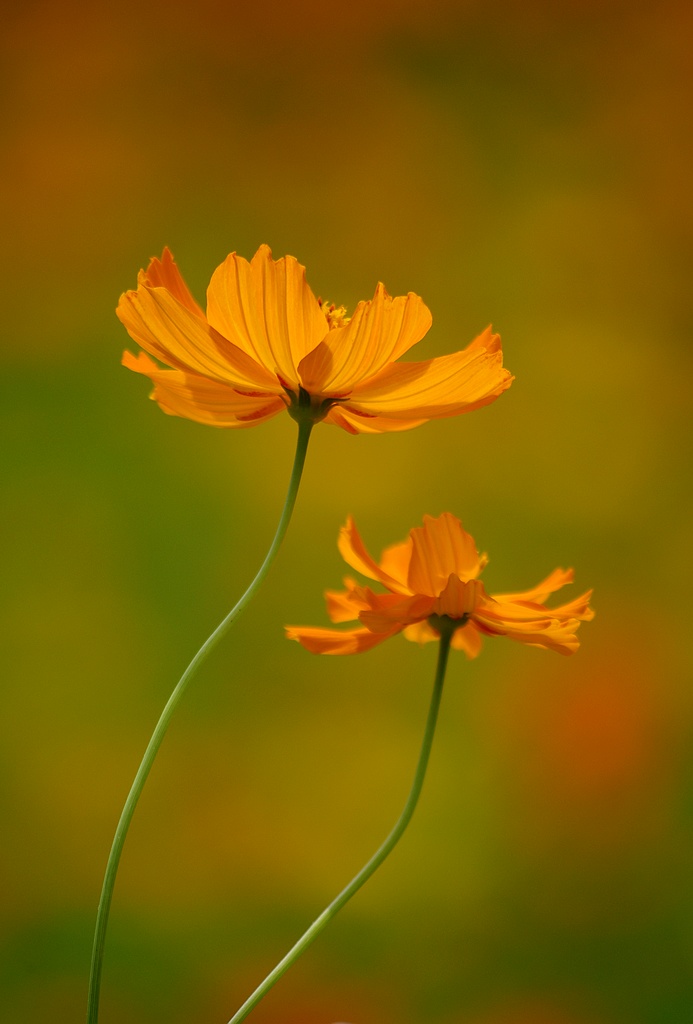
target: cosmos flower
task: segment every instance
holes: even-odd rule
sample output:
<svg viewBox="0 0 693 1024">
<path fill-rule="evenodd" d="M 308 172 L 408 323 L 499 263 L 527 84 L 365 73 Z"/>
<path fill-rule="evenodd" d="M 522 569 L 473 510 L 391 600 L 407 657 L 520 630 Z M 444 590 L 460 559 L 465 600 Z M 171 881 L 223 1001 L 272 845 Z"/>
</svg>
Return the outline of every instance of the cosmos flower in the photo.
<svg viewBox="0 0 693 1024">
<path fill-rule="evenodd" d="M 412 529 L 407 540 L 386 549 L 377 564 L 364 546 L 351 516 L 341 530 L 338 545 L 343 558 L 353 569 L 385 586 L 387 593 L 378 593 L 346 577 L 344 591 L 326 593 L 328 614 L 334 623 L 358 620 L 360 626 L 346 631 L 305 627 L 286 627 L 287 636 L 300 642 L 309 652 L 325 654 L 350 654 L 366 651 L 401 631 L 408 639 L 422 643 L 439 639 L 443 619 L 455 626 L 451 644 L 472 658 L 479 654 L 483 636 L 499 636 L 566 654 L 574 653 L 579 645 L 575 634 L 581 622 L 593 619 L 589 591 L 556 608 L 548 609 L 544 603 L 549 596 L 574 578 L 572 570 L 557 569 L 534 588 L 520 592 L 489 595 L 478 577 L 487 563 L 487 556 L 478 554 L 474 541 L 455 516 L 445 513 L 437 518 L 425 516 L 422 527 Z"/>
<path fill-rule="evenodd" d="M 297 418 L 302 408 L 314 422 L 325 420 L 354 434 L 409 429 L 430 419 L 458 415 L 490 403 L 508 388 L 513 378 L 502 366 L 500 337 L 487 328 L 465 350 L 420 362 L 397 362 L 431 327 L 431 313 L 417 294 L 391 298 L 380 283 L 372 300 L 360 302 L 349 319 L 345 309 L 317 300 L 306 282 L 305 269 L 290 255 L 274 261 L 269 247 L 262 245 L 250 262 L 232 252 L 213 274 L 208 290 L 206 314 L 192 297 L 168 249 L 139 274 L 137 289 L 122 295 L 116 313 L 142 352 L 123 354 L 123 365 L 150 378 L 155 386 L 152 396 L 165 412 L 219 427 L 246 427 L 263 422 L 286 409 Z"/>
</svg>

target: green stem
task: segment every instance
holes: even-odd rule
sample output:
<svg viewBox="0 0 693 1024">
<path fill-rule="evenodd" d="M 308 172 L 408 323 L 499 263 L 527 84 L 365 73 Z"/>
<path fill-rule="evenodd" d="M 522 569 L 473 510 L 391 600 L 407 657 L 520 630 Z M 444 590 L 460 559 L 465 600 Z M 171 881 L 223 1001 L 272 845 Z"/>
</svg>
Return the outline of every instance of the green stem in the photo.
<svg viewBox="0 0 693 1024">
<path fill-rule="evenodd" d="M 181 677 L 162 712 L 150 740 L 121 813 L 108 859 L 96 920 L 89 985 L 87 1024 L 97 1024 L 105 939 L 113 892 L 121 854 L 132 818 L 151 768 L 168 728 L 170 721 L 182 698 L 192 677 L 203 661 L 224 635 L 231 624 L 247 606 L 267 575 L 286 533 L 295 504 L 306 456 L 307 448 L 314 420 L 302 417 L 298 422 L 298 436 L 292 472 L 280 520 L 270 548 L 257 574 L 244 594 L 198 651 Z"/>
<path fill-rule="evenodd" d="M 442 624 L 438 661 L 432 696 L 419 757 L 411 789 L 402 813 L 389 835 L 371 858 L 334 900 L 327 906 L 290 950 L 233 1016 L 227 1024 L 239 1024 L 310 945 L 332 919 L 373 874 L 393 850 L 407 827 L 417 805 L 426 772 L 438 715 L 451 639 L 454 627 L 448 621 L 440 619 Z"/>
</svg>

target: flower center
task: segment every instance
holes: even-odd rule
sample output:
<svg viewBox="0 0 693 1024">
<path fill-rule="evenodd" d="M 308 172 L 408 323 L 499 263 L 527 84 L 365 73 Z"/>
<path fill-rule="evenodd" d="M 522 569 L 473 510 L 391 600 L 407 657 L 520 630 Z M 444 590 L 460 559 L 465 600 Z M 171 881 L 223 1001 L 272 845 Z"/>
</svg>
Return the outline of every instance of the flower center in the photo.
<svg viewBox="0 0 693 1024">
<path fill-rule="evenodd" d="M 337 306 L 333 303 L 326 302 L 318 297 L 318 303 L 325 316 L 330 330 L 345 326 L 349 323 L 351 318 L 346 316 L 347 311 L 345 306 Z"/>
</svg>

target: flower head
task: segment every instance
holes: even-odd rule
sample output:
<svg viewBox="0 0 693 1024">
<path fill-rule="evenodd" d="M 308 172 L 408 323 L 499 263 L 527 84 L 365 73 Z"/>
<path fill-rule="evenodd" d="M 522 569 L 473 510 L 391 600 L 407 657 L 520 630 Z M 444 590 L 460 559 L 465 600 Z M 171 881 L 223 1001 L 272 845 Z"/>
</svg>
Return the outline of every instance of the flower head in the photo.
<svg viewBox="0 0 693 1024">
<path fill-rule="evenodd" d="M 377 593 L 349 578 L 344 578 L 345 590 L 326 594 L 328 614 L 334 623 L 358 620 L 361 625 L 348 631 L 305 627 L 286 627 L 287 636 L 300 642 L 309 652 L 327 654 L 350 654 L 368 650 L 401 631 L 408 639 L 422 643 L 438 639 L 443 625 L 453 628 L 452 646 L 475 658 L 481 650 L 482 635 L 500 636 L 570 655 L 580 646 L 575 634 L 581 622 L 594 618 L 589 605 L 591 590 L 556 608 L 548 609 L 544 603 L 548 596 L 573 580 L 573 570 L 557 569 L 535 587 L 523 592 L 488 595 L 479 577 L 488 557 L 478 554 L 474 541 L 455 516 L 445 513 L 437 518 L 424 516 L 423 526 L 411 530 L 407 540 L 384 550 L 378 564 L 367 551 L 350 516 L 341 530 L 338 544 L 341 555 L 353 569 L 385 586 L 387 593 Z"/>
<path fill-rule="evenodd" d="M 133 340 L 144 350 L 136 355 L 125 351 L 123 365 L 150 378 L 154 384 L 153 397 L 165 412 L 220 427 L 246 427 L 265 421 L 283 410 L 337 425 L 352 433 L 403 430 L 435 418 L 457 415 L 490 403 L 509 386 L 513 378 L 502 366 L 501 339 L 488 328 L 463 351 L 417 363 L 396 361 L 425 335 L 431 324 L 431 313 L 417 294 L 391 298 L 380 283 L 372 300 L 360 302 L 349 319 L 345 309 L 316 299 L 306 281 L 304 268 L 290 255 L 274 261 L 269 247 L 262 245 L 250 262 L 232 252 L 213 274 L 208 290 L 206 314 L 193 299 L 168 249 L 139 274 L 137 289 L 122 295 L 116 312 Z"/>
</svg>

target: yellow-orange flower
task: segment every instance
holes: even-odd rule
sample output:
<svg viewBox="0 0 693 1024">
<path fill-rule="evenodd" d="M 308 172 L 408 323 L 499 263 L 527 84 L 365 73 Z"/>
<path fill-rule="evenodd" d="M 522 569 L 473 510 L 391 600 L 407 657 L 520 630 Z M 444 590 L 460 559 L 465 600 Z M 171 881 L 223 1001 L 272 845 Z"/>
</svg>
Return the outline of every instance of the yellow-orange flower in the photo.
<svg viewBox="0 0 693 1024">
<path fill-rule="evenodd" d="M 350 319 L 342 307 L 329 306 L 316 299 L 306 281 L 304 268 L 291 256 L 273 260 L 270 249 L 263 244 L 250 262 L 232 252 L 213 274 L 208 290 L 206 314 L 193 299 L 168 249 L 139 274 L 137 289 L 122 295 L 116 312 L 133 340 L 144 350 L 136 355 L 125 351 L 123 365 L 150 378 L 154 384 L 153 397 L 165 412 L 219 427 L 245 427 L 260 423 L 288 408 L 293 415 L 302 407 L 314 421 L 323 420 L 353 433 L 404 430 L 431 419 L 465 413 L 491 402 L 509 386 L 513 378 L 502 366 L 500 338 L 488 328 L 463 351 L 416 363 L 397 363 L 398 358 L 424 337 L 431 324 L 431 314 L 417 294 L 391 298 L 380 283 L 372 300 L 360 302 Z"/>
<path fill-rule="evenodd" d="M 401 631 L 408 639 L 422 643 L 440 638 L 441 619 L 450 620 L 454 628 L 451 644 L 473 658 L 481 651 L 482 635 L 503 637 L 570 655 L 579 647 L 576 633 L 581 621 L 593 619 L 589 591 L 559 607 L 550 609 L 544 604 L 548 596 L 573 580 L 573 570 L 557 569 L 535 587 L 525 591 L 489 596 L 479 578 L 488 558 L 478 554 L 474 541 L 455 516 L 445 512 L 438 519 L 425 515 L 422 527 L 412 529 L 407 540 L 385 549 L 378 564 L 368 553 L 350 516 L 341 530 L 338 545 L 344 560 L 358 572 L 382 584 L 388 592 L 379 594 L 347 577 L 344 591 L 326 593 L 328 614 L 334 623 L 358 620 L 361 626 L 347 631 L 306 627 L 286 627 L 287 636 L 300 642 L 309 652 L 325 654 L 351 654 L 368 650 Z"/>
</svg>

